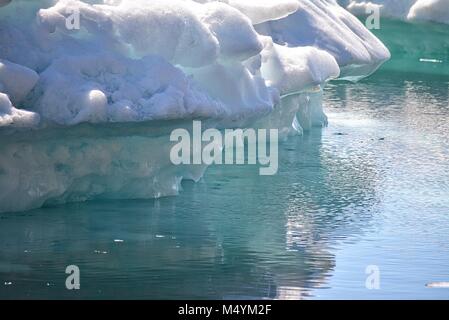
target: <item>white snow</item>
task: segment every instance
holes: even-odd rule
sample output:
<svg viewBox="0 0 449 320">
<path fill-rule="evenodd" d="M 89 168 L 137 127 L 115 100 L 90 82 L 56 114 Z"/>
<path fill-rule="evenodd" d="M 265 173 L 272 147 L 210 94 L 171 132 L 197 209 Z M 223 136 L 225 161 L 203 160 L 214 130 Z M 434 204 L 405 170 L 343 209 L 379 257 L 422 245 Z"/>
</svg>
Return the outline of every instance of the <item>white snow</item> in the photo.
<svg viewBox="0 0 449 320">
<path fill-rule="evenodd" d="M 22 101 L 26 96 L 33 88 L 37 82 L 39 78 L 38 74 L 35 71 L 20 65 L 15 64 L 5 60 L 0 59 L 0 91 L 8 94 L 11 100 L 16 103 Z"/>
<path fill-rule="evenodd" d="M 16 0 L 0 11 L 4 16 L 0 30 L 0 58 L 15 62 L 22 70 L 34 69 L 41 77 L 33 93 L 29 95 L 24 107 L 38 112 L 45 124 L 73 125 L 85 122 L 121 122 L 192 118 L 200 116 L 220 119 L 224 121 L 246 120 L 263 116 L 273 110 L 281 95 L 300 92 L 338 76 L 350 79 L 357 79 L 368 75 L 389 57 L 389 52 L 357 19 L 342 8 L 333 0 L 234 1 L 140 0 L 79 1 L 75 0 L 41 1 L 42 9 L 34 1 Z M 66 25 L 75 11 L 80 13 L 80 30 L 73 30 Z M 24 87 L 32 87 L 36 78 L 30 70 Z M 7 87 L 6 91 L 14 104 L 17 94 Z M 17 22 L 13 12 L 26 12 L 21 19 L 26 20 Z"/>
<path fill-rule="evenodd" d="M 282 96 L 301 92 L 304 88 L 313 87 L 322 84 L 328 79 L 338 78 L 340 70 L 335 58 L 329 53 L 323 50 L 316 49 L 315 47 L 288 47 L 275 44 L 268 37 L 266 49 L 262 53 L 263 61 L 261 69 L 261 74 L 265 79 L 269 79 L 271 85 L 279 89 Z"/>
<path fill-rule="evenodd" d="M 26 96 L 33 88 L 37 82 L 39 77 L 36 72 L 23 66 L 18 65 L 5 60 L 0 59 L 0 127 L 35 127 L 39 121 L 39 117 L 36 113 L 18 109 L 13 106 L 13 103 L 19 103 L 24 100 Z"/>
<path fill-rule="evenodd" d="M 253 24 L 257 24 L 268 21 L 280 19 L 286 17 L 291 14 L 295 12 L 299 7 L 299 2 L 295 0 L 225 0 L 224 2 L 237 9 L 250 18 Z"/>
<path fill-rule="evenodd" d="M 449 24 L 449 0 L 419 0 L 411 7 L 407 17 L 408 20 L 413 20 L 434 21 Z"/>
<path fill-rule="evenodd" d="M 47 120 L 62 125 L 72 125 L 84 122 L 120 122 L 141 121 L 163 119 L 181 119 L 187 117 L 220 116 L 227 111 L 224 104 L 214 100 L 207 94 L 196 88 L 190 79 L 179 69 L 157 56 L 148 56 L 142 59 L 135 60 L 106 53 L 100 53 L 91 55 L 63 57 L 57 60 L 41 74 L 41 78 L 36 89 L 38 97 L 34 108 Z"/>
<path fill-rule="evenodd" d="M 18 109 L 14 107 L 6 94 L 0 92 L 0 129 L 6 127 L 32 127 L 37 126 L 40 118 L 38 114 L 29 111 Z"/>
<path fill-rule="evenodd" d="M 293 47 L 312 46 L 326 51 L 334 56 L 342 70 L 341 76 L 352 79 L 357 79 L 365 76 L 373 72 L 385 61 L 389 59 L 390 55 L 388 49 L 355 17 L 340 6 L 333 0 L 301 0 L 298 11 L 284 19 L 269 22 L 259 25 L 256 29 L 261 33 L 272 37 L 273 41 L 278 44 Z"/>
<path fill-rule="evenodd" d="M 64 0 L 59 2 L 54 6 L 48 9 L 41 9 L 38 14 L 39 22 L 50 32 L 58 31 L 63 32 L 71 32 L 66 27 L 66 20 L 75 10 L 79 10 L 81 18 L 80 27 L 90 35 L 98 38 L 108 44 L 115 42 L 124 50 L 128 46 L 128 55 L 140 57 L 150 54 L 156 54 L 175 64 L 198 67 L 215 61 L 218 55 L 219 49 L 218 41 L 208 28 L 201 22 L 199 13 L 194 10 L 195 6 L 189 5 L 185 1 L 167 0 L 155 0 L 151 1 L 139 0 L 123 0 L 117 5 L 90 5 L 81 1 Z"/>
<path fill-rule="evenodd" d="M 250 20 L 239 11 L 225 4 L 217 2 L 212 2 L 205 5 L 204 12 L 201 20 L 215 36 L 218 41 L 220 49 L 220 57 L 227 60 L 234 60 L 243 61 L 259 53 L 263 47 L 256 32 L 253 27 Z"/>
</svg>

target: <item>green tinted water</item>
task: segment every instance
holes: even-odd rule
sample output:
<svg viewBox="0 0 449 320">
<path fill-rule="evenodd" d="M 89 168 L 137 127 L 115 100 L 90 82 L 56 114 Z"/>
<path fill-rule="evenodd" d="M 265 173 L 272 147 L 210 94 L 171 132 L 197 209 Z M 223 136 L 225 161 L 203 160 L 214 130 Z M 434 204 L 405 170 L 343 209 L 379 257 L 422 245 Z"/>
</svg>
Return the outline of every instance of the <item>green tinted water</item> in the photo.
<svg viewBox="0 0 449 320">
<path fill-rule="evenodd" d="M 0 215 L 0 298 L 171 298 L 290 298 L 430 298 L 449 299 L 449 289 L 429 289 L 425 283 L 449 280 L 449 97 L 448 46 L 444 43 L 438 49 L 415 53 L 401 52 L 400 47 L 393 47 L 393 60 L 374 76 L 357 84 L 332 83 L 325 90 L 325 107 L 330 125 L 322 130 L 316 129 L 302 137 L 293 137 L 280 146 L 279 175 L 260 177 L 256 166 L 211 166 L 200 183 L 184 182 L 182 195 L 157 200 L 96 202 L 73 204 L 21 213 Z M 70 291 L 65 288 L 65 267 L 76 264 L 81 270 L 81 290 Z M 380 273 L 380 289 L 368 290 L 366 269 L 373 265 Z M 392 34 L 408 35 L 409 26 L 391 22 Z M 379 32 L 386 43 L 393 46 L 398 37 Z M 418 57 L 441 60 L 442 63 L 421 62 Z M 418 42 L 414 31 L 406 43 Z M 401 69 L 409 72 L 392 72 Z"/>
</svg>

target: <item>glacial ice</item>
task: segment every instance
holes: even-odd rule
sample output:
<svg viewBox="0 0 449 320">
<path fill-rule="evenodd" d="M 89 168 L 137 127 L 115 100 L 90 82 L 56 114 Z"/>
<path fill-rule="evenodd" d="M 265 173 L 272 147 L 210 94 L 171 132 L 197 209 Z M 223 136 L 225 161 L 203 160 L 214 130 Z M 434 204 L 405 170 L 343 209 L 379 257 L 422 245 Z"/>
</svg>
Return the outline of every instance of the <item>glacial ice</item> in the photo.
<svg viewBox="0 0 449 320">
<path fill-rule="evenodd" d="M 310 46 L 296 47 L 291 48 L 273 43 L 268 36 L 266 49 L 262 53 L 262 60 L 261 73 L 264 78 L 268 80 L 271 85 L 278 89 L 283 96 L 299 93 L 304 88 L 312 86 L 318 86 L 329 79 L 337 78 L 340 74 L 340 70 L 336 61 L 330 53 Z"/>
<path fill-rule="evenodd" d="M 194 83 L 179 69 L 175 67 L 159 56 L 147 56 L 141 59 L 131 59 L 107 53 L 99 53 L 90 55 L 62 57 L 56 60 L 41 74 L 41 78 L 35 89 L 35 109 L 45 120 L 62 125 L 72 125 L 84 122 L 125 122 L 183 118 L 184 116 L 195 117 L 221 116 L 227 112 L 226 105 L 212 98 L 205 92 L 196 88 Z"/>
<path fill-rule="evenodd" d="M 0 212 L 24 210 L 50 204 L 101 198 L 149 198 L 177 194 L 182 179 L 198 180 L 204 172 L 205 166 L 173 166 L 169 160 L 170 143 L 168 137 L 172 128 L 191 128 L 191 119 L 203 119 L 209 128 L 250 127 L 279 128 L 284 136 L 327 124 L 327 119 L 322 106 L 321 91 L 326 82 L 334 78 L 359 79 L 375 71 L 390 55 L 385 46 L 363 26 L 361 22 L 332 0 L 229 0 L 223 1 L 193 0 L 35 0 L 0 1 Z M 80 30 L 70 27 L 76 12 L 80 15 Z"/>
<path fill-rule="evenodd" d="M 39 78 L 38 74 L 35 71 L 23 66 L 15 64 L 5 60 L 0 59 L 0 91 L 6 93 L 12 101 L 16 103 L 24 100 L 28 93 L 33 89 L 37 82 Z"/>
<path fill-rule="evenodd" d="M 9 98 L 5 93 L 0 93 L 0 128 L 13 127 L 25 127 L 29 128 L 37 125 L 40 119 L 39 115 L 33 112 L 25 110 L 15 108 Z"/>
<path fill-rule="evenodd" d="M 248 17 L 249 17 L 254 25 L 264 22 L 284 18 L 298 10 L 300 5 L 298 1 L 294 0 L 279 0 L 275 1 L 271 0 L 226 0 L 222 1 L 233 7 L 239 10 Z"/>
<path fill-rule="evenodd" d="M 19 103 L 25 99 L 27 95 L 33 88 L 37 82 L 39 77 L 35 71 L 19 65 L 0 59 L 0 128 L 5 127 L 32 127 L 37 125 L 40 118 L 38 114 L 30 111 L 18 109 L 13 106 L 13 103 Z"/>
<path fill-rule="evenodd" d="M 267 22 L 256 26 L 256 30 L 260 33 L 271 37 L 275 43 L 289 47 L 297 47 L 312 46 L 325 51 L 334 56 L 341 69 L 341 78 L 356 80 L 364 77 L 375 71 L 384 61 L 390 58 L 389 50 L 352 15 L 334 1 L 310 0 L 308 1 L 301 1 L 299 10 L 283 19 Z"/>
</svg>

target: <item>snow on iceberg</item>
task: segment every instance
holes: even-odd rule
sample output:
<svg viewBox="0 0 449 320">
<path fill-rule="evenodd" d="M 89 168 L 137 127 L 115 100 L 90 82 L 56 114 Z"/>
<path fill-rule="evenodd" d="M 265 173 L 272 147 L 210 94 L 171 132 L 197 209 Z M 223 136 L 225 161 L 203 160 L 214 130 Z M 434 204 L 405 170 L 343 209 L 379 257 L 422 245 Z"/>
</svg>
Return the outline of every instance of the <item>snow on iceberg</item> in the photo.
<svg viewBox="0 0 449 320">
<path fill-rule="evenodd" d="M 4 93 L 0 93 L 0 129 L 8 127 L 10 128 L 15 127 L 30 127 L 37 126 L 39 119 L 39 115 L 33 112 L 28 111 L 15 108 L 12 104 L 8 96 Z"/>
<path fill-rule="evenodd" d="M 259 25 L 255 28 L 259 33 L 270 36 L 276 44 L 291 47 L 297 47 L 312 46 L 325 51 L 334 56 L 341 69 L 341 78 L 357 80 L 373 72 L 384 62 L 390 58 L 389 50 L 369 31 L 363 25 L 359 20 L 340 6 L 336 1 L 309 0 L 300 2 L 300 7 L 296 12 L 283 19 L 272 21 Z"/>
<path fill-rule="evenodd" d="M 24 100 L 27 95 L 33 88 L 37 82 L 39 78 L 38 74 L 34 71 L 30 69 L 20 65 L 15 64 L 5 60 L 0 59 L 0 91 L 8 94 L 12 101 L 17 102 Z"/>
<path fill-rule="evenodd" d="M 70 57 L 62 57 L 56 60 L 42 73 L 34 94 L 36 95 L 35 110 L 47 120 L 60 125 L 72 125 L 84 122 L 132 122 L 165 119 L 181 119 L 185 117 L 197 118 L 213 116 L 217 117 L 224 116 L 228 111 L 223 103 L 213 99 L 205 92 L 196 88 L 194 83 L 180 70 L 158 56 L 147 56 L 141 59 L 131 59 L 106 53 Z"/>
<path fill-rule="evenodd" d="M 415 20 L 432 21 L 449 24 L 449 0 L 419 0 L 411 7 L 407 17 L 408 20 Z"/>
<path fill-rule="evenodd" d="M 148 198 L 177 194 L 182 179 L 198 180 L 204 172 L 205 166 L 174 166 L 169 160 L 170 143 L 168 137 L 173 128 L 191 128 L 191 119 L 203 119 L 207 127 L 253 127 L 278 128 L 286 135 L 326 124 L 327 120 L 322 107 L 322 88 L 328 80 L 337 78 L 358 79 L 368 75 L 389 58 L 389 51 L 357 19 L 332 0 L 238 0 L 215 1 L 201 0 L 44 0 L 38 1 L 16 0 L 0 2 L 0 212 L 24 210 L 48 204 L 102 198 Z"/>
<path fill-rule="evenodd" d="M 23 66 L 18 65 L 5 60 L 0 59 L 0 128 L 11 127 L 32 127 L 37 125 L 39 121 L 39 115 L 33 112 L 28 111 L 15 108 L 12 103 L 19 103 L 25 99 L 27 95 L 33 88 L 37 82 L 39 77 L 36 72 Z"/>
<path fill-rule="evenodd" d="M 248 17 L 250 18 L 253 24 L 257 24 L 271 20 L 275 20 L 286 17 L 291 14 L 297 11 L 299 7 L 299 2 L 296 0 L 279 0 L 275 1 L 271 0 L 224 0 L 224 2 L 233 7 L 239 10 Z"/>
</svg>

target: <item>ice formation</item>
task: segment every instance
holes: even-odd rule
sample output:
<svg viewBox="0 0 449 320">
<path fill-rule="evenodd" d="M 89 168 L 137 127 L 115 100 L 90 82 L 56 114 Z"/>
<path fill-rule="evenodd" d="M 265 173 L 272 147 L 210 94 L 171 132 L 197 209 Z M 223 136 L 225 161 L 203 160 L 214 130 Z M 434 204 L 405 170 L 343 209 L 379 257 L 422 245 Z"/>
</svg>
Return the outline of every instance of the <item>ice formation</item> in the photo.
<svg viewBox="0 0 449 320">
<path fill-rule="evenodd" d="M 310 0 L 308 1 L 300 1 L 300 8 L 294 13 L 283 19 L 270 21 L 255 27 L 258 32 L 271 37 L 275 43 L 289 47 L 297 47 L 312 46 L 332 54 L 341 68 L 341 78 L 357 79 L 365 76 L 375 71 L 383 62 L 389 58 L 389 52 L 381 42 L 357 21 L 355 17 L 344 9 L 335 1 L 328 1 Z"/>
<path fill-rule="evenodd" d="M 431 21 L 441 23 L 449 24 L 449 0 L 368 0 L 349 0 L 351 1 L 346 1 L 347 9 L 357 15 L 365 15 L 367 11 L 371 11 L 376 8 L 380 10 L 382 16 L 392 18 L 397 18 L 409 21 Z"/>
<path fill-rule="evenodd" d="M 177 127 L 188 127 L 192 119 L 204 119 L 207 126 L 220 128 L 253 126 L 279 128 L 284 135 L 326 124 L 327 120 L 322 108 L 321 87 L 333 78 L 359 79 L 370 74 L 390 57 L 385 46 L 365 28 L 360 21 L 332 0 L 228 0 L 222 1 L 194 0 L 35 0 L 0 0 L 0 212 L 24 210 L 52 203 L 100 198 L 147 198 L 175 194 L 179 189 L 181 179 L 199 179 L 205 170 L 203 166 L 173 166 L 169 160 L 169 131 Z"/>
</svg>

